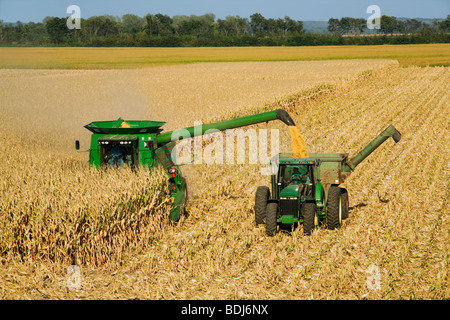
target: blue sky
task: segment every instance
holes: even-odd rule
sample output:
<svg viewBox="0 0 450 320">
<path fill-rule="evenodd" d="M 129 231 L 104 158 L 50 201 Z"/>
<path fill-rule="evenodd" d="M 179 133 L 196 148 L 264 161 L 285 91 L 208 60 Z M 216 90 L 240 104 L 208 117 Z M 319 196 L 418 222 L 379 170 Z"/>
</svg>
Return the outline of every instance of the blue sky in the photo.
<svg viewBox="0 0 450 320">
<path fill-rule="evenodd" d="M 228 15 L 238 15 L 242 17 L 248 17 L 257 11 L 267 18 L 275 18 L 289 16 L 294 19 L 306 21 L 311 20 L 327 20 L 332 17 L 339 18 L 344 16 L 366 18 L 371 15 L 366 13 L 368 5 L 379 5 L 382 14 L 399 17 L 413 18 L 417 17 L 426 18 L 445 18 L 450 12 L 450 0 L 322 0 L 215 0 L 96 0 L 0 0 L 0 20 L 7 22 L 15 22 L 19 20 L 23 22 L 40 22 L 47 16 L 67 17 L 66 10 L 69 5 L 78 5 L 81 10 L 81 17 L 86 18 L 97 15 L 109 14 L 115 16 L 121 16 L 127 13 L 143 16 L 148 13 L 162 13 L 170 16 L 213 13 L 219 18 L 223 18 Z"/>
</svg>

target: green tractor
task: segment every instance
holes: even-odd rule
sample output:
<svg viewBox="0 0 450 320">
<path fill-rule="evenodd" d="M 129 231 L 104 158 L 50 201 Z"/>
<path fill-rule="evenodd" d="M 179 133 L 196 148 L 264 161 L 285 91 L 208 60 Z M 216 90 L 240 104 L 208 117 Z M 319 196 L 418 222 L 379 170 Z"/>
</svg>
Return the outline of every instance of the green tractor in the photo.
<svg viewBox="0 0 450 320">
<path fill-rule="evenodd" d="M 341 227 L 342 221 L 349 216 L 349 199 L 347 190 L 339 186 L 362 161 L 391 136 L 396 144 L 401 138 L 401 134 L 391 124 L 378 136 L 350 160 L 347 153 L 311 153 L 308 158 L 297 158 L 287 153 L 281 153 L 271 159 L 271 192 L 268 186 L 259 186 L 256 191 L 255 198 L 255 221 L 257 225 L 266 223 L 266 233 L 270 236 L 274 236 L 279 229 L 291 229 L 299 224 L 303 224 L 303 233 L 308 236 L 318 226 L 323 225 L 332 230 Z"/>
<path fill-rule="evenodd" d="M 142 168 L 146 170 L 151 170 L 158 165 L 162 165 L 167 172 L 172 196 L 174 200 L 174 205 L 169 217 L 173 221 L 178 221 L 185 208 L 187 196 L 187 185 L 172 151 L 175 146 L 176 141 L 192 137 L 211 133 L 211 130 L 221 131 L 279 119 L 288 126 L 295 125 L 288 113 L 281 109 L 276 110 L 215 123 L 191 127 L 165 132 L 161 128 L 166 122 L 146 121 L 126 121 L 120 118 L 114 121 L 99 121 L 88 124 L 84 127 L 92 132 L 89 153 L 89 163 L 98 169 L 105 168 L 115 168 L 127 165 L 133 168 Z M 77 150 L 81 149 L 80 144 L 77 140 L 75 144 Z"/>
</svg>

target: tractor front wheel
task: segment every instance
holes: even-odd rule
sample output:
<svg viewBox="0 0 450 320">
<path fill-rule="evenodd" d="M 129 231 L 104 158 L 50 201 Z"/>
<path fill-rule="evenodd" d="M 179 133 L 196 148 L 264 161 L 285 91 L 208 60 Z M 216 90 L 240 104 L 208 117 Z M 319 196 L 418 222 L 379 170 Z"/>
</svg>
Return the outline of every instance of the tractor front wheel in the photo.
<svg viewBox="0 0 450 320">
<path fill-rule="evenodd" d="M 316 205 L 313 203 L 305 203 L 303 209 L 303 230 L 304 234 L 309 236 L 311 234 L 315 227 L 315 217 Z"/>
<path fill-rule="evenodd" d="M 328 192 L 327 211 L 327 229 L 333 230 L 341 227 L 342 221 L 342 200 L 340 187 L 334 186 L 330 187 Z"/>
<path fill-rule="evenodd" d="M 277 222 L 278 204 L 274 202 L 272 202 L 267 204 L 266 213 L 266 231 L 267 235 L 272 236 L 276 235 L 277 227 Z"/>
<path fill-rule="evenodd" d="M 264 220 L 266 217 L 266 211 L 267 203 L 269 196 L 270 192 L 268 187 L 266 186 L 259 186 L 256 191 L 255 198 L 255 221 L 256 225 L 263 224 L 264 224 Z"/>
</svg>

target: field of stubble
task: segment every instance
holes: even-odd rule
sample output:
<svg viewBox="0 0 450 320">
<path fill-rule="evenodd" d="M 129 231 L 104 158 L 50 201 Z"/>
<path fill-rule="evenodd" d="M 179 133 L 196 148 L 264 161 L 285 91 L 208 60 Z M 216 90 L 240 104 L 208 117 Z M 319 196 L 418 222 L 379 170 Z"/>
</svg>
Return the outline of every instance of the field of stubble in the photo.
<svg viewBox="0 0 450 320">
<path fill-rule="evenodd" d="M 450 297 L 448 273 L 449 237 L 448 205 L 449 187 L 449 67 L 415 68 L 400 68 L 394 61 L 353 61 L 287 62 L 204 64 L 129 70 L 0 70 L 1 152 L 4 156 L 1 171 L 0 226 L 1 230 L 0 299 L 363 299 L 441 299 Z M 208 121 L 280 107 L 290 111 L 311 152 L 357 152 L 391 122 L 404 136 L 396 146 L 390 139 L 357 168 L 345 183 L 350 195 L 350 216 L 338 231 L 318 230 L 307 238 L 298 230 L 268 238 L 263 229 L 255 227 L 253 212 L 254 191 L 258 185 L 269 184 L 268 176 L 259 175 L 260 165 L 187 165 L 182 168 L 188 177 L 190 200 L 187 213 L 175 227 L 163 218 L 170 205 L 159 177 L 128 173 L 101 175 L 88 170 L 87 153 L 74 153 L 73 141 L 78 138 L 87 149 L 89 134 L 82 126 L 92 121 L 118 118 L 167 120 L 166 130 L 192 125 L 195 120 Z M 289 130 L 277 121 L 253 127 L 280 129 L 280 150 L 290 152 Z M 81 285 L 78 289 L 68 288 L 67 266 L 79 265 Z M 145 220 L 137 232 L 130 232 L 141 219 Z"/>
</svg>

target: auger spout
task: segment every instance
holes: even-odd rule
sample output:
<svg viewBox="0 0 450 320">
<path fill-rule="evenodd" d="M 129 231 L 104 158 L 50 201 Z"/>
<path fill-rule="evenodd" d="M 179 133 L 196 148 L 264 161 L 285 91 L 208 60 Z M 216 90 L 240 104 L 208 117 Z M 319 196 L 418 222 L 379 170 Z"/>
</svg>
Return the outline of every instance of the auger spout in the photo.
<svg viewBox="0 0 450 320">
<path fill-rule="evenodd" d="M 356 166 L 362 162 L 365 159 L 376 149 L 391 136 L 395 142 L 395 143 L 399 142 L 401 138 L 401 133 L 391 124 L 380 134 L 374 139 L 366 146 L 351 159 L 346 162 L 343 167 L 343 172 L 349 172 L 354 170 Z"/>
</svg>

